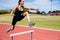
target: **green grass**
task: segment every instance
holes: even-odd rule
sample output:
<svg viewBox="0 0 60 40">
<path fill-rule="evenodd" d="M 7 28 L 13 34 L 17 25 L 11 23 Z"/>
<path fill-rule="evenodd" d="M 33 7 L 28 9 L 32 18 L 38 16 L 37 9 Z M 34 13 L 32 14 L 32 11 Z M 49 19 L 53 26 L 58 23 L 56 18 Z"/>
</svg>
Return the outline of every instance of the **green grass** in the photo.
<svg viewBox="0 0 60 40">
<path fill-rule="evenodd" d="M 31 16 L 33 15 L 30 16 L 31 21 L 35 22 L 36 23 L 35 27 L 42 28 L 47 28 L 52 29 L 56 29 L 60 30 L 60 16 L 45 16 L 35 15 Z M 12 17 L 10 16 L 0 16 L 0 23 L 10 23 L 10 25 L 12 21 Z M 17 24 L 19 25 L 23 25 L 27 26 L 28 24 L 27 20 L 26 19 L 25 17 L 23 20 L 18 22 Z"/>
</svg>

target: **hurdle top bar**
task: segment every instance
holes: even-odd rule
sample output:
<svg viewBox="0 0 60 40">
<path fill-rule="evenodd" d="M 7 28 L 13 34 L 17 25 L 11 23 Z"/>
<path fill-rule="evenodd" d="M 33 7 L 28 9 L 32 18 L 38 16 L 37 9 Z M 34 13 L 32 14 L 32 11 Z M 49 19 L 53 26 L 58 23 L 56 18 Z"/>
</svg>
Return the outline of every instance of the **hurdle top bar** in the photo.
<svg viewBox="0 0 60 40">
<path fill-rule="evenodd" d="M 26 31 L 17 33 L 13 34 L 10 34 L 10 37 L 20 35 L 28 33 L 34 32 L 34 30 L 29 30 L 31 31 Z"/>
</svg>

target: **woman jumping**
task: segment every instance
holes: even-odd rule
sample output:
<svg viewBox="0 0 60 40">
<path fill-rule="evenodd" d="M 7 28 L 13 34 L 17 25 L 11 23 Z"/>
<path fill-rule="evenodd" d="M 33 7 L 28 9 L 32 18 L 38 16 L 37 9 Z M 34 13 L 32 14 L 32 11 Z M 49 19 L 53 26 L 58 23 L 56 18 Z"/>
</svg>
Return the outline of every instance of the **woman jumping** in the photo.
<svg viewBox="0 0 60 40">
<path fill-rule="evenodd" d="M 12 27 L 6 30 L 7 33 L 13 30 L 14 30 L 15 26 L 18 21 L 20 21 L 26 16 L 28 23 L 30 27 L 34 25 L 36 23 L 31 22 L 29 16 L 28 10 L 39 10 L 36 8 L 26 8 L 22 5 L 24 5 L 24 0 L 19 0 L 18 3 L 18 5 L 17 5 L 13 8 L 11 12 L 11 16 L 12 16 L 14 12 L 14 14 L 12 22 Z"/>
</svg>

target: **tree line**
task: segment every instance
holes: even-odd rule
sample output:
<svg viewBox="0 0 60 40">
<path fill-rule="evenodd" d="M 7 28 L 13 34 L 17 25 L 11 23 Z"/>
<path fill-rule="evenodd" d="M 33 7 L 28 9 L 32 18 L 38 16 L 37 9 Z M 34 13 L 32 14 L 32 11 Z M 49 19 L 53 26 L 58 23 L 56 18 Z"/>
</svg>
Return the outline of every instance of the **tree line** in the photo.
<svg viewBox="0 0 60 40">
<path fill-rule="evenodd" d="M 39 10 L 36 10 L 35 14 L 34 12 L 31 12 L 29 11 L 30 14 L 34 14 L 45 15 L 53 13 L 52 14 L 54 13 L 56 14 L 60 13 L 60 10 L 52 11 L 53 12 L 49 11 L 47 14 L 45 11 L 40 12 Z M 11 12 L 11 10 L 0 10 L 0 14 L 7 14 Z"/>
</svg>

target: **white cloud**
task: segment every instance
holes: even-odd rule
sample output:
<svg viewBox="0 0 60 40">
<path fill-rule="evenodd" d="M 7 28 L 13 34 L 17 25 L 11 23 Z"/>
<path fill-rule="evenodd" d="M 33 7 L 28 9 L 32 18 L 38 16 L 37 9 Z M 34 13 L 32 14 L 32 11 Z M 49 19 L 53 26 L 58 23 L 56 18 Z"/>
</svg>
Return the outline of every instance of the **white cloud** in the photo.
<svg viewBox="0 0 60 40">
<path fill-rule="evenodd" d="M 41 12 L 42 11 L 49 12 L 47 11 L 51 10 L 51 2 L 48 0 L 34 0 L 29 2 L 26 0 L 25 1 L 25 5 L 26 7 L 39 8 Z M 9 8 L 13 8 L 14 5 L 17 5 L 18 1 L 19 0 L 0 0 L 1 1 L 3 2 L 0 2 L 0 9 Z M 60 10 L 60 6 L 59 1 L 53 1 L 52 4 L 52 9 L 55 10 Z M 26 3 L 26 1 L 27 1 L 27 2 Z"/>
<path fill-rule="evenodd" d="M 41 10 L 39 11 L 47 11 L 51 10 L 50 7 L 51 9 L 50 4 L 51 3 L 47 0 L 34 0 L 34 2 L 27 2 L 26 1 L 25 6 L 29 7 L 38 8 Z"/>
<path fill-rule="evenodd" d="M 35 0 L 33 2 L 25 2 L 25 5 L 27 7 L 39 8 L 40 9 L 40 11 L 44 11 L 47 12 L 51 10 L 51 2 L 49 0 Z M 60 8 L 60 5 L 58 6 L 59 3 L 58 3 L 59 1 L 53 1 L 53 3 L 52 3 L 52 10 L 58 10 Z M 58 4 L 57 3 L 58 3 Z"/>
<path fill-rule="evenodd" d="M 17 5 L 17 0 L 4 0 L 6 1 L 2 0 L 1 4 L 0 2 L 1 6 L 0 4 L 1 8 L 0 6 L 1 9 L 6 9 L 11 8 L 15 5 Z"/>
</svg>

